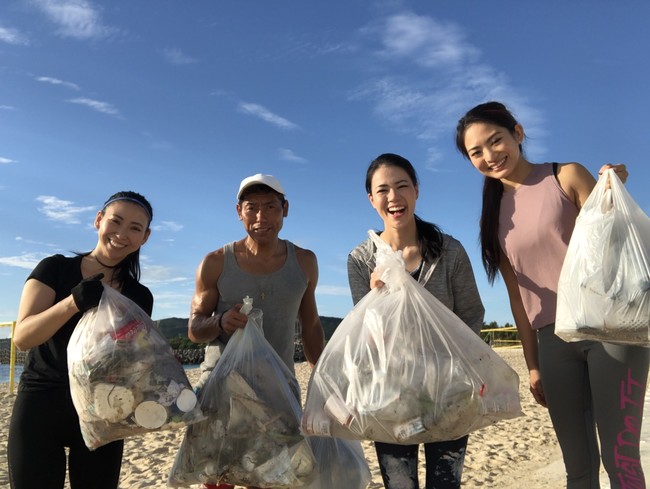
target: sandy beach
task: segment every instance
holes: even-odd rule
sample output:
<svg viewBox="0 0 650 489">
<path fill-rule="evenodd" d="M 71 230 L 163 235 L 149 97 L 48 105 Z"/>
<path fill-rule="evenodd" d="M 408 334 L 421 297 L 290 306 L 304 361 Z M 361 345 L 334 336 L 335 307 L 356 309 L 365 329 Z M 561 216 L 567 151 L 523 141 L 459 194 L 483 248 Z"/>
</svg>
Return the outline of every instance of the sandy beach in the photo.
<svg viewBox="0 0 650 489">
<path fill-rule="evenodd" d="M 504 360 L 517 371 L 520 377 L 520 391 L 524 416 L 501 422 L 471 434 L 463 474 L 463 487 L 471 488 L 528 489 L 559 489 L 564 487 L 564 469 L 559 448 L 546 410 L 535 403 L 527 388 L 527 374 L 521 349 L 497 350 Z M 183 430 L 152 433 L 143 436 L 127 439 L 119 489 L 140 489 L 166 486 L 167 477 L 183 435 Z M 14 396 L 9 393 L 8 384 L 0 384 L 0 417 L 1 421 L 0 442 L 0 487 L 8 487 L 8 476 L 6 454 L 8 427 Z M 646 475 L 650 474 L 650 389 L 646 394 L 644 425 L 642 436 L 642 462 Z M 379 489 L 383 487 L 372 443 L 364 442 L 363 446 L 372 474 L 370 489 Z M 309 367 L 307 363 L 296 364 L 296 373 L 304 394 L 309 376 Z M 610 487 L 603 470 L 601 473 L 601 488 L 606 489 Z M 420 463 L 421 487 L 423 487 L 424 464 Z M 194 381 L 198 371 L 190 371 L 190 380 Z"/>
</svg>

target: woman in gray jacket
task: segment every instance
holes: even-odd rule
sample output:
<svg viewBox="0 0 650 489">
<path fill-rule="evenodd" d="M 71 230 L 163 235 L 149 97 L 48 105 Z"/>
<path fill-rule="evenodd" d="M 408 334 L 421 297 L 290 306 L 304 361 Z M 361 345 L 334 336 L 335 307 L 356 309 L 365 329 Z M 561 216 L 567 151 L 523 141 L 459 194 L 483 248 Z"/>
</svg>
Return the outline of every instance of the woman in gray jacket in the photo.
<svg viewBox="0 0 650 489">
<path fill-rule="evenodd" d="M 414 212 L 419 189 L 416 171 L 408 160 L 398 155 L 387 153 L 379 156 L 369 166 L 366 177 L 366 189 L 370 202 L 384 222 L 384 228 L 379 237 L 394 249 L 402 251 L 407 271 L 430 292 L 478 334 L 483 324 L 484 311 L 468 256 L 459 241 L 441 232 L 436 225 L 422 220 Z M 468 436 L 459 439 L 424 444 L 427 489 L 451 489 L 460 487 L 464 459 Z M 418 489 L 418 445 L 401 445 L 379 442 L 374 442 L 385 489 Z M 383 286 L 379 273 L 375 272 L 375 246 L 369 238 L 352 250 L 348 258 L 348 277 L 354 305 L 373 288 Z"/>
</svg>

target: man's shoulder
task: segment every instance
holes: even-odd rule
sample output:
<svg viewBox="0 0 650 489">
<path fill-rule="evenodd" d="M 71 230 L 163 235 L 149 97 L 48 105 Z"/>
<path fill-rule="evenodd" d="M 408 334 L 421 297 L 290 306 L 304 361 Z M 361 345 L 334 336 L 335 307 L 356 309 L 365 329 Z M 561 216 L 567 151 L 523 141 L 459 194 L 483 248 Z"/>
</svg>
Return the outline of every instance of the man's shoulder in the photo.
<svg viewBox="0 0 650 489">
<path fill-rule="evenodd" d="M 215 250 L 208 252 L 204 257 L 200 264 L 200 268 L 204 270 L 222 270 L 224 262 L 224 258 L 226 254 L 226 249 L 228 245 L 224 245 L 224 246 Z"/>
<path fill-rule="evenodd" d="M 303 248 L 288 240 L 287 241 L 288 245 L 290 243 L 294 248 L 296 255 L 300 258 L 314 258 L 316 257 L 315 253 L 311 250 L 306 248 Z"/>
<path fill-rule="evenodd" d="M 221 247 L 207 253 L 204 258 L 204 261 L 223 260 L 224 255 L 226 254 L 229 249 L 234 251 L 236 248 L 244 242 L 244 239 L 237 241 L 233 241 L 225 244 Z"/>
</svg>

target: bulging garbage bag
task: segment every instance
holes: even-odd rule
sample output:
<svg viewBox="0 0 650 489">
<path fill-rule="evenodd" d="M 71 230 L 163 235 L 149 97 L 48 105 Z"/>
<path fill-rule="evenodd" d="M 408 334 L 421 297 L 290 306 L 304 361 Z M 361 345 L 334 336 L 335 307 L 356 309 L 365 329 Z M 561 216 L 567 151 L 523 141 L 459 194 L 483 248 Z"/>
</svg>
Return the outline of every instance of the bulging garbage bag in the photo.
<svg viewBox="0 0 650 489">
<path fill-rule="evenodd" d="M 410 444 L 457 439 L 472 431 L 504 419 L 521 415 L 518 375 L 459 318 L 406 272 L 401 253 L 393 251 L 371 230 L 370 235 L 377 245 L 376 267 L 383 269 L 382 281 L 386 284 L 381 288 L 372 290 L 358 302 L 337 328 L 316 364 L 308 385 L 302 428 L 306 434 L 403 444 Z"/>
<path fill-rule="evenodd" d="M 67 351 L 69 375 L 72 399 L 80 420 L 80 425 L 85 444 L 92 450 L 112 441 L 153 431 L 185 427 L 204 418 L 183 367 L 175 357 L 172 348 L 153 321 L 137 304 L 106 284 L 98 307 L 84 313 L 70 339 Z"/>
<path fill-rule="evenodd" d="M 557 335 L 569 342 L 587 339 L 642 346 L 650 346 L 650 219 L 635 202 L 614 171 L 610 169 L 603 173 L 579 213 L 563 264 L 558 284 L 557 305 L 555 330 Z"/>
</svg>

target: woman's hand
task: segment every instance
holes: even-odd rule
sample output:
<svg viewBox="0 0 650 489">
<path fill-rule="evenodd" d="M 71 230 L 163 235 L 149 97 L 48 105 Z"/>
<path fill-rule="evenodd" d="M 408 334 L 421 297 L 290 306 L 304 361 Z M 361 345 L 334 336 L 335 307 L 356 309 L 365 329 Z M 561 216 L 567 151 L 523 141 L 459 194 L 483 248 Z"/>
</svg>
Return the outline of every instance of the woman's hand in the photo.
<svg viewBox="0 0 650 489">
<path fill-rule="evenodd" d="M 609 169 L 613 169 L 617 176 L 618 176 L 622 183 L 625 183 L 629 175 L 627 170 L 625 164 L 604 164 L 600 169 L 598 173 L 601 176 L 605 171 Z M 609 188 L 609 183 L 608 186 Z"/>
<path fill-rule="evenodd" d="M 99 273 L 83 280 L 72 289 L 71 292 L 74 302 L 80 313 L 84 313 L 90 309 L 98 306 L 104 291 L 104 286 L 100 280 L 104 277 L 104 273 Z"/>
<path fill-rule="evenodd" d="M 381 279 L 381 278 L 383 271 L 381 270 L 378 271 L 377 269 L 371 273 L 370 282 L 370 288 L 372 289 L 376 288 L 380 288 L 384 286 L 384 282 Z"/>
<path fill-rule="evenodd" d="M 547 407 L 547 405 L 542 384 L 540 371 L 532 368 L 529 372 L 529 378 L 530 390 L 534 397 L 537 403 L 544 407 Z"/>
</svg>

